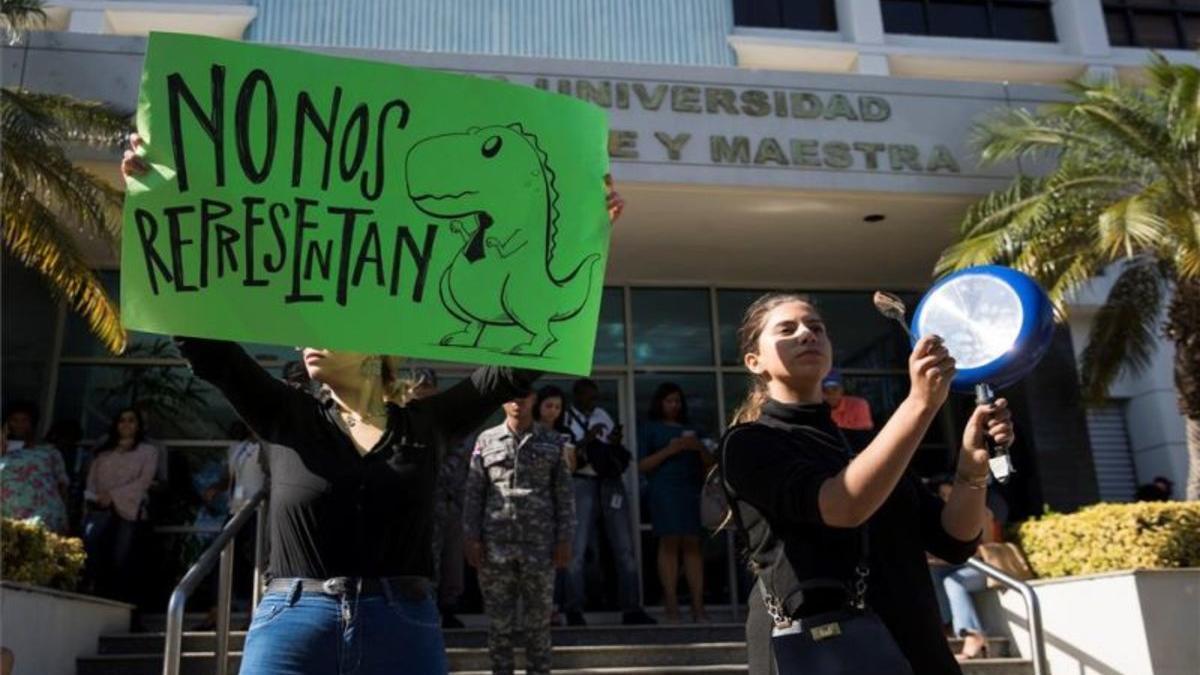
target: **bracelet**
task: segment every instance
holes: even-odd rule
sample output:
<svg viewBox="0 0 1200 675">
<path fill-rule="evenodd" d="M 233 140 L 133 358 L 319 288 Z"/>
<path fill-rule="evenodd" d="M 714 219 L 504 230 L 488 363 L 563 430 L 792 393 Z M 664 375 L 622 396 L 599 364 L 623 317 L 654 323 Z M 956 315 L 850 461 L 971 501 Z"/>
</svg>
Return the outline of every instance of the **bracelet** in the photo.
<svg viewBox="0 0 1200 675">
<path fill-rule="evenodd" d="M 987 486 L 989 477 L 986 474 L 980 478 L 970 478 L 965 476 L 961 473 L 956 473 L 955 480 L 955 484 L 960 484 L 972 489 L 983 489 Z"/>
</svg>

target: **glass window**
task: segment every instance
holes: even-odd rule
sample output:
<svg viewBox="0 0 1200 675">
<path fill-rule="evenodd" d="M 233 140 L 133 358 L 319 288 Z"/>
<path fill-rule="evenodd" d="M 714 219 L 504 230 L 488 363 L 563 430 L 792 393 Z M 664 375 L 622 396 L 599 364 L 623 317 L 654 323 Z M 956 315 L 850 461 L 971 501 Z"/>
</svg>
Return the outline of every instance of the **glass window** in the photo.
<svg viewBox="0 0 1200 675">
<path fill-rule="evenodd" d="M 883 0 L 882 9 L 885 32 L 897 34 L 925 34 L 929 31 L 926 26 L 924 4 L 923 0 Z"/>
<path fill-rule="evenodd" d="M 1200 44 L 1200 3 L 1195 0 L 1105 0 L 1103 5 L 1111 44 L 1118 46 L 1134 46 L 1155 48 L 1188 49 Z"/>
<path fill-rule="evenodd" d="M 632 294 L 633 332 L 635 363 L 654 365 L 713 365 L 713 352 L 709 294 L 707 290 L 697 289 L 633 289 Z"/>
<path fill-rule="evenodd" d="M 893 321 L 886 319 L 875 309 L 870 292 L 822 292 L 810 294 L 826 324 L 833 347 L 834 366 L 840 368 L 879 369 L 904 368 L 909 352 L 908 341 L 902 329 Z M 901 293 L 910 310 L 914 309 L 918 298 L 915 294 Z"/>
<path fill-rule="evenodd" d="M 1132 44 L 1132 38 L 1129 28 L 1126 13 L 1119 10 L 1105 10 L 1105 18 L 1110 44 L 1114 46 L 1127 46 Z"/>
<path fill-rule="evenodd" d="M 157 439 L 225 439 L 230 425 L 237 417 L 223 395 L 207 383 L 193 376 L 188 368 L 180 366 L 108 366 L 63 364 L 60 369 L 54 414 L 59 419 L 77 419 L 83 428 L 85 438 L 98 439 L 106 433 L 112 418 L 121 408 L 138 403 L 146 413 L 148 436 Z"/>
<path fill-rule="evenodd" d="M 1021 5 L 1002 5 L 998 3 L 993 7 L 993 19 L 996 37 L 1003 39 L 1052 42 L 1056 39 L 1051 11 L 1049 7 L 1044 7 Z"/>
<path fill-rule="evenodd" d="M 795 0 L 734 0 L 734 23 L 739 26 L 798 29 L 803 30 L 834 31 L 838 29 L 835 0 L 804 0 L 799 2 Z"/>
<path fill-rule="evenodd" d="M 58 321 L 58 309 L 38 275 L 6 254 L 0 264 L 2 299 L 2 325 L 3 399 L 6 403 L 22 399 L 40 404 L 46 383 L 45 374 L 53 355 L 54 337 Z M 44 419 L 51 411 L 41 411 Z"/>
<path fill-rule="evenodd" d="M 718 292 L 717 305 L 721 351 L 721 362 L 725 365 L 741 365 L 742 361 L 739 352 L 740 347 L 737 336 L 746 308 L 767 291 L 749 290 L 722 290 Z"/>
<path fill-rule="evenodd" d="M 927 6 L 929 25 L 929 35 L 953 37 L 984 38 L 992 36 L 988 18 L 988 6 L 980 3 L 937 3 L 929 2 Z"/>
<path fill-rule="evenodd" d="M 722 421 L 726 427 L 730 425 L 735 414 L 746 398 L 752 382 L 750 372 L 735 372 L 723 374 L 723 391 L 726 414 L 726 419 Z"/>
<path fill-rule="evenodd" d="M 1138 13 L 1133 15 L 1133 25 L 1138 45 L 1143 47 L 1172 48 L 1184 46 L 1176 28 L 1175 18 L 1172 14 L 1152 13 Z"/>
<path fill-rule="evenodd" d="M 626 362 L 625 324 L 624 307 L 624 293 L 622 288 L 605 288 L 603 292 L 595 345 L 594 364 L 599 365 L 620 365 Z"/>
<path fill-rule="evenodd" d="M 1186 41 L 1185 48 L 1196 49 L 1200 49 L 1200 13 L 1193 15 L 1186 15 L 1183 19 Z"/>
<path fill-rule="evenodd" d="M 885 31 L 889 33 L 971 38 L 987 38 L 1035 41 L 1055 41 L 1056 35 L 1049 0 L 882 0 L 882 10 Z"/>
</svg>

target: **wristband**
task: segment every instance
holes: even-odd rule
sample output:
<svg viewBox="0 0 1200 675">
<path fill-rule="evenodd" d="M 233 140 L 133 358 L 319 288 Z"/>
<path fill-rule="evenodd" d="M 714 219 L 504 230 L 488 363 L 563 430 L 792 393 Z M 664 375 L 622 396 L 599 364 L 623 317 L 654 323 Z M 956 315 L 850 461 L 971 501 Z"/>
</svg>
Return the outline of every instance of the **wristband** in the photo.
<svg viewBox="0 0 1200 675">
<path fill-rule="evenodd" d="M 979 478 L 973 478 L 965 476 L 961 473 L 956 473 L 955 480 L 955 484 L 960 484 L 972 489 L 981 489 L 986 488 L 988 481 L 988 477 L 986 474 Z"/>
</svg>

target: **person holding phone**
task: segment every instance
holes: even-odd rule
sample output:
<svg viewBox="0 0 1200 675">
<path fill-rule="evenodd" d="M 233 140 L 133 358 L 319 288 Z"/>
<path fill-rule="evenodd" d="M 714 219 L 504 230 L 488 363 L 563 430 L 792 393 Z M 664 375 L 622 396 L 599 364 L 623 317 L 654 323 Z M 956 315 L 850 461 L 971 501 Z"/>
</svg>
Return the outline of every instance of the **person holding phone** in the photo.
<svg viewBox="0 0 1200 675">
<path fill-rule="evenodd" d="M 680 620 L 677 592 L 681 554 L 691 602 L 692 619 L 697 622 L 708 622 L 703 600 L 703 560 L 699 538 L 703 532 L 700 516 L 700 496 L 707 467 L 712 465 L 713 459 L 695 427 L 690 423 L 686 398 L 680 385 L 668 382 L 660 385 L 654 393 L 648 412 L 648 419 L 639 429 L 639 471 L 648 477 L 650 512 L 655 535 L 658 539 L 657 567 L 663 593 L 663 603 L 667 622 L 676 623 Z"/>
</svg>

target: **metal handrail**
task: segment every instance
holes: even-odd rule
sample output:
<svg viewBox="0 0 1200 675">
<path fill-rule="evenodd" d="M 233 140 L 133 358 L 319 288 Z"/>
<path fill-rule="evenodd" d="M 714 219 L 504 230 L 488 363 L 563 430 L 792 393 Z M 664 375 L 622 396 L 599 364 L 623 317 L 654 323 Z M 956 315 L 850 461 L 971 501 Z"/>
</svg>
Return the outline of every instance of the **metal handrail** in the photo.
<svg viewBox="0 0 1200 675">
<path fill-rule="evenodd" d="M 982 561 L 977 558 L 970 558 L 966 564 L 978 570 L 984 574 L 998 581 L 1005 586 L 1021 593 L 1026 606 L 1028 625 L 1031 647 L 1030 653 L 1033 665 L 1034 675 L 1045 675 L 1045 655 L 1044 638 L 1039 601 L 1033 588 L 1027 583 L 1011 576 L 1001 570 Z"/>
<path fill-rule="evenodd" d="M 268 492 L 265 487 L 253 496 L 222 529 L 215 539 L 188 571 L 171 594 L 167 611 L 163 675 L 179 675 L 181 664 L 184 611 L 187 600 L 219 561 L 218 600 L 216 630 L 216 675 L 228 675 L 228 651 L 232 576 L 236 535 L 256 515 L 259 528 L 256 539 L 256 552 L 253 602 L 257 604 L 260 589 L 263 546 L 264 511 L 262 507 Z"/>
</svg>

